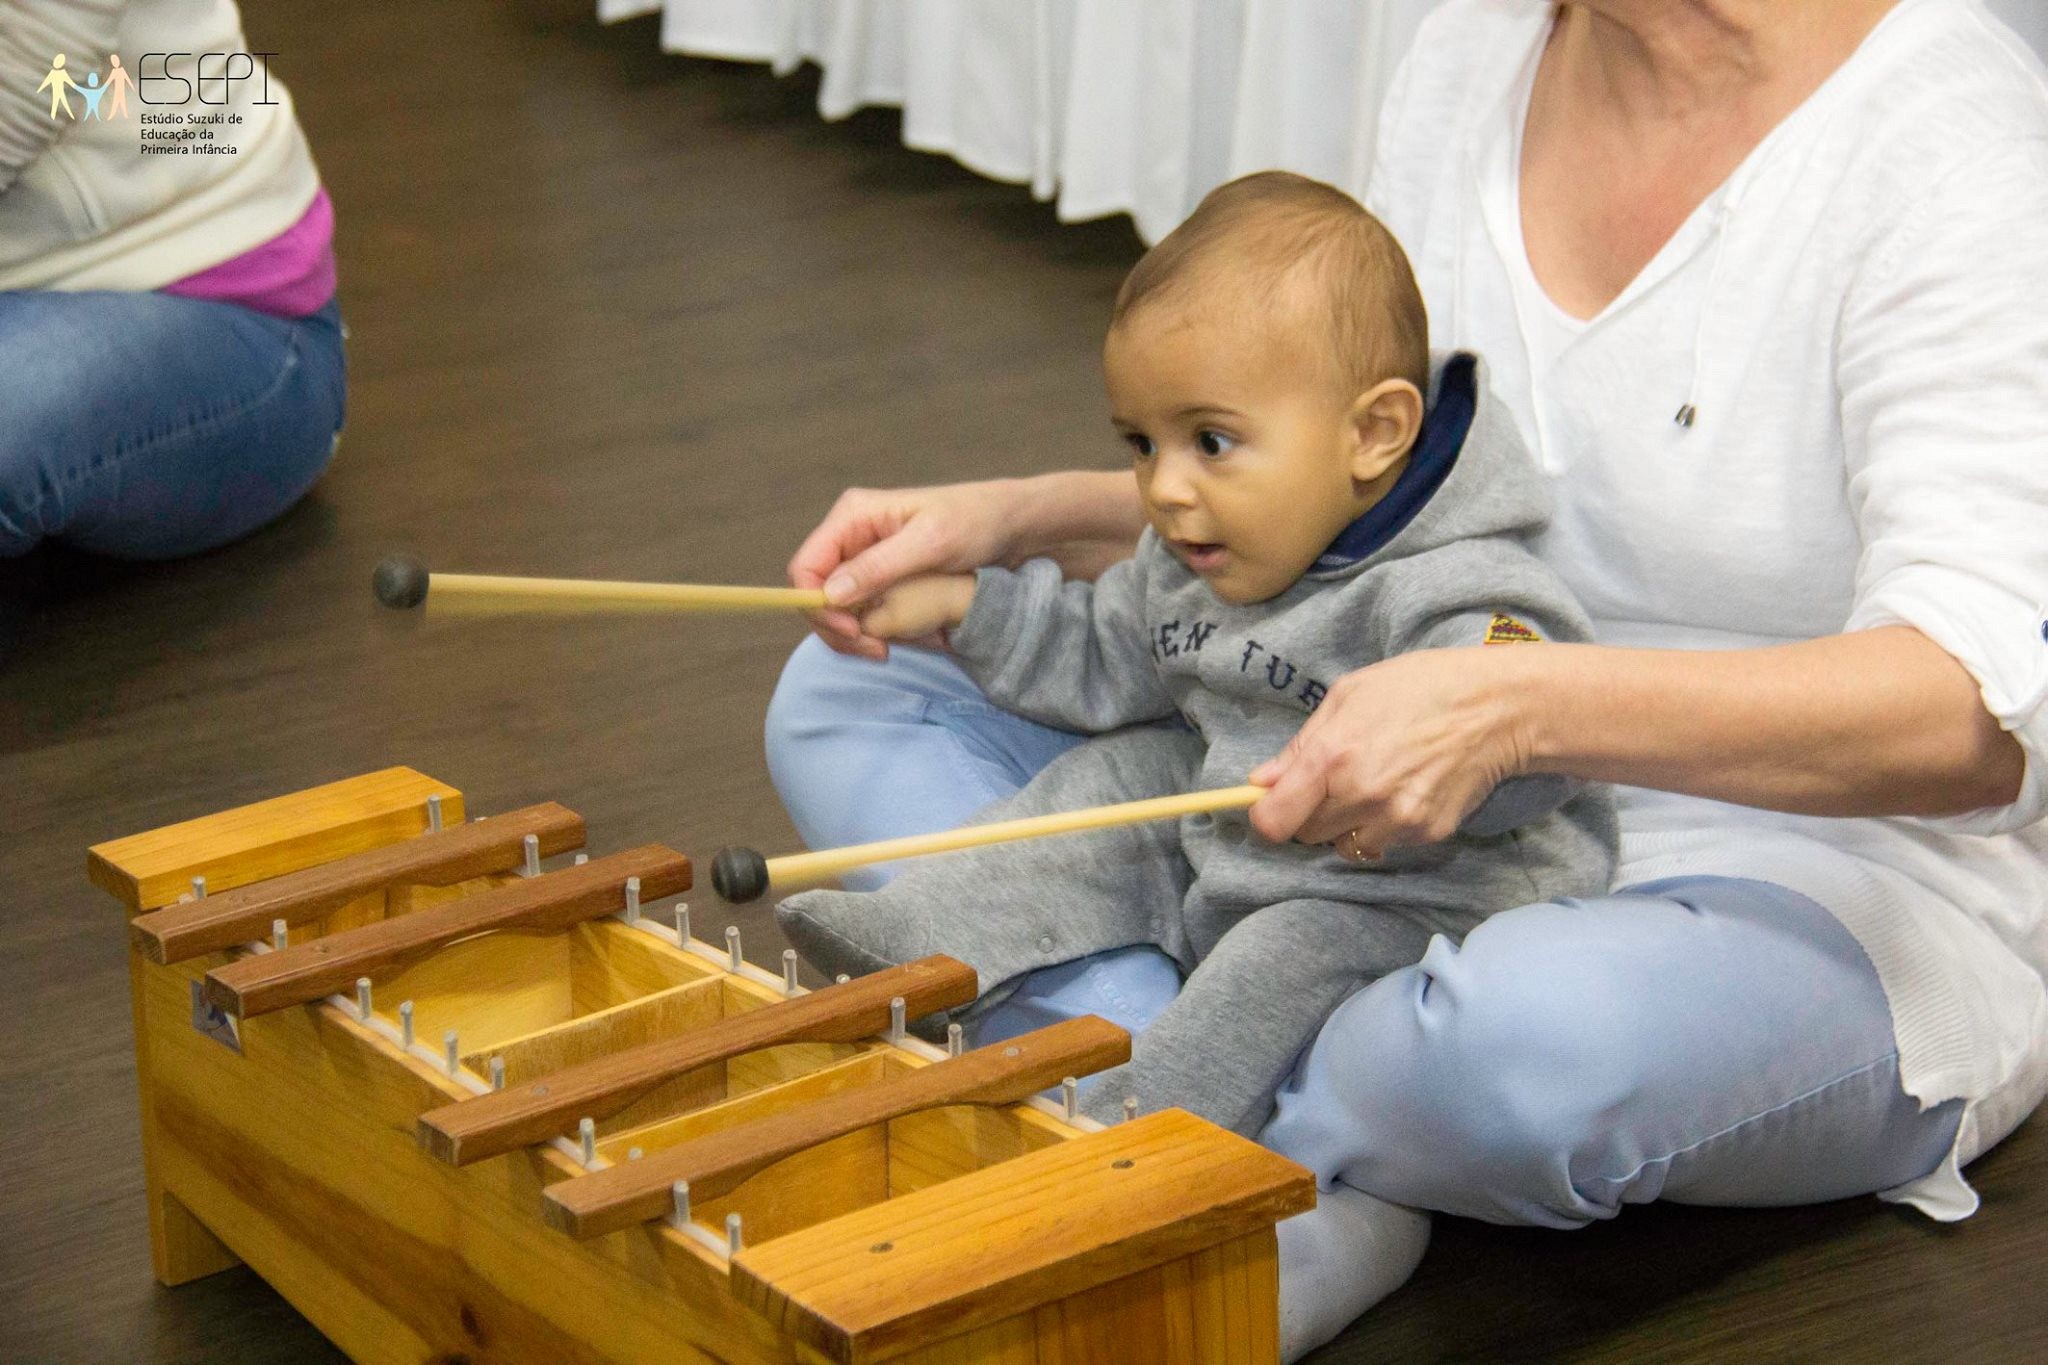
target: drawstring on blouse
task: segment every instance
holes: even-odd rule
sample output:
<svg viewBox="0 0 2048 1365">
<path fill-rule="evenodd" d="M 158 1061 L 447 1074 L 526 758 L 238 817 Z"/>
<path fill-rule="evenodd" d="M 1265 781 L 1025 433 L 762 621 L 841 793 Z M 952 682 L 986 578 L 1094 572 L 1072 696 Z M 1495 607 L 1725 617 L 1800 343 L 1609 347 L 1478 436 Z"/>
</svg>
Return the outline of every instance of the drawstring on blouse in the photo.
<svg viewBox="0 0 2048 1365">
<path fill-rule="evenodd" d="M 1692 429 L 1698 418 L 1697 398 L 1704 358 L 1704 345 L 1709 317 L 1717 291 L 1724 258 L 1729 226 L 1740 201 L 1740 192 L 1731 191 L 1717 212 L 1713 229 L 1714 247 L 1705 291 L 1702 297 L 1695 328 L 1685 399 L 1675 414 L 1674 421 L 1681 428 Z"/>
</svg>

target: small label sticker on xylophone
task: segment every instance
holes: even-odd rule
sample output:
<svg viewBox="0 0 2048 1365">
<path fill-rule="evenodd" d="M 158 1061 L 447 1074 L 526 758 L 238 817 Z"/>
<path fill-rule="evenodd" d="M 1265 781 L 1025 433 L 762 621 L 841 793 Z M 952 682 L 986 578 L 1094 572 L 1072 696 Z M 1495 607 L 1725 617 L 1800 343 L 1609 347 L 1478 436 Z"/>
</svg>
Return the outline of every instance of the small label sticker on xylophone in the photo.
<svg viewBox="0 0 2048 1365">
<path fill-rule="evenodd" d="M 237 1020 L 208 1002 L 204 997 L 203 982 L 197 978 L 189 982 L 191 994 L 191 1022 L 194 1030 L 213 1039 L 238 1054 L 242 1052 Z"/>
</svg>

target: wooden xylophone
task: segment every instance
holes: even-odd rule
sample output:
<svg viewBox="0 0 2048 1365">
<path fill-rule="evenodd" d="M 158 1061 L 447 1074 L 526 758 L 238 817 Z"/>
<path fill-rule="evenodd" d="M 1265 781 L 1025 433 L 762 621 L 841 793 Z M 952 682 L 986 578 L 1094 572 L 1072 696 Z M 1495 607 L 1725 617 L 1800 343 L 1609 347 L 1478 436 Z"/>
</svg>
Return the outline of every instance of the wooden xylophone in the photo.
<svg viewBox="0 0 2048 1365">
<path fill-rule="evenodd" d="M 460 792 L 413 770 L 397 767 L 95 846 L 88 874 L 128 907 L 142 1133 L 155 1275 L 172 1286 L 246 1261 L 352 1358 L 365 1361 L 1072 1362 L 1268 1362 L 1277 1359 L 1275 1222 L 1314 1203 L 1307 1171 L 1177 1109 L 1102 1127 L 1072 1113 L 1071 1079 L 1127 1059 L 1128 1035 L 1099 1019 L 1078 1019 L 970 1052 L 923 1043 L 905 1021 L 973 999 L 973 972 L 941 956 L 808 992 L 786 954 L 781 978 L 742 961 L 735 928 L 716 946 L 692 937 L 685 905 L 656 906 L 691 887 L 690 860 L 657 844 L 561 865 L 585 841 L 582 819 L 554 803 L 467 821 Z"/>
</svg>

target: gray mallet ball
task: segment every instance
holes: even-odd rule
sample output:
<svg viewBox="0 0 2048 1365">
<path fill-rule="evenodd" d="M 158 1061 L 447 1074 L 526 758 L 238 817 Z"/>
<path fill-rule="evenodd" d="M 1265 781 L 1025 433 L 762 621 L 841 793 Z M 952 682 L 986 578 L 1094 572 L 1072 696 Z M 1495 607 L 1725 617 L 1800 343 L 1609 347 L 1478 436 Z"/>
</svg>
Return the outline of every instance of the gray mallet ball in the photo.
<svg viewBox="0 0 2048 1365">
<path fill-rule="evenodd" d="M 373 574 L 373 588 L 376 598 L 387 607 L 405 609 L 419 606 L 427 597 L 429 585 L 429 572 L 418 560 L 404 556 L 393 556 L 379 563 Z"/>
<path fill-rule="evenodd" d="M 760 853 L 750 848 L 728 846 L 719 850 L 714 856 L 712 866 L 712 881 L 715 891 L 729 903 L 746 903 L 757 899 L 767 891 L 769 883 L 766 861 Z"/>
</svg>

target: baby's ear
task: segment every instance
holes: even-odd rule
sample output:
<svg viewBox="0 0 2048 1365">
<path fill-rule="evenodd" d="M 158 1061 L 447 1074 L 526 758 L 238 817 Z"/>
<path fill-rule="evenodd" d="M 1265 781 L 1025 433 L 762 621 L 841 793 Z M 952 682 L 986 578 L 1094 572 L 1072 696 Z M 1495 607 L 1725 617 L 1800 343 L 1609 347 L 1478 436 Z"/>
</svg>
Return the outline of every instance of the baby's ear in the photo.
<svg viewBox="0 0 2048 1365">
<path fill-rule="evenodd" d="M 1368 484 L 1380 478 L 1412 448 L 1421 428 L 1424 400 L 1416 385 L 1403 378 L 1388 379 L 1363 392 L 1350 408 L 1349 419 L 1352 439 L 1351 470 L 1354 480 Z"/>
</svg>

